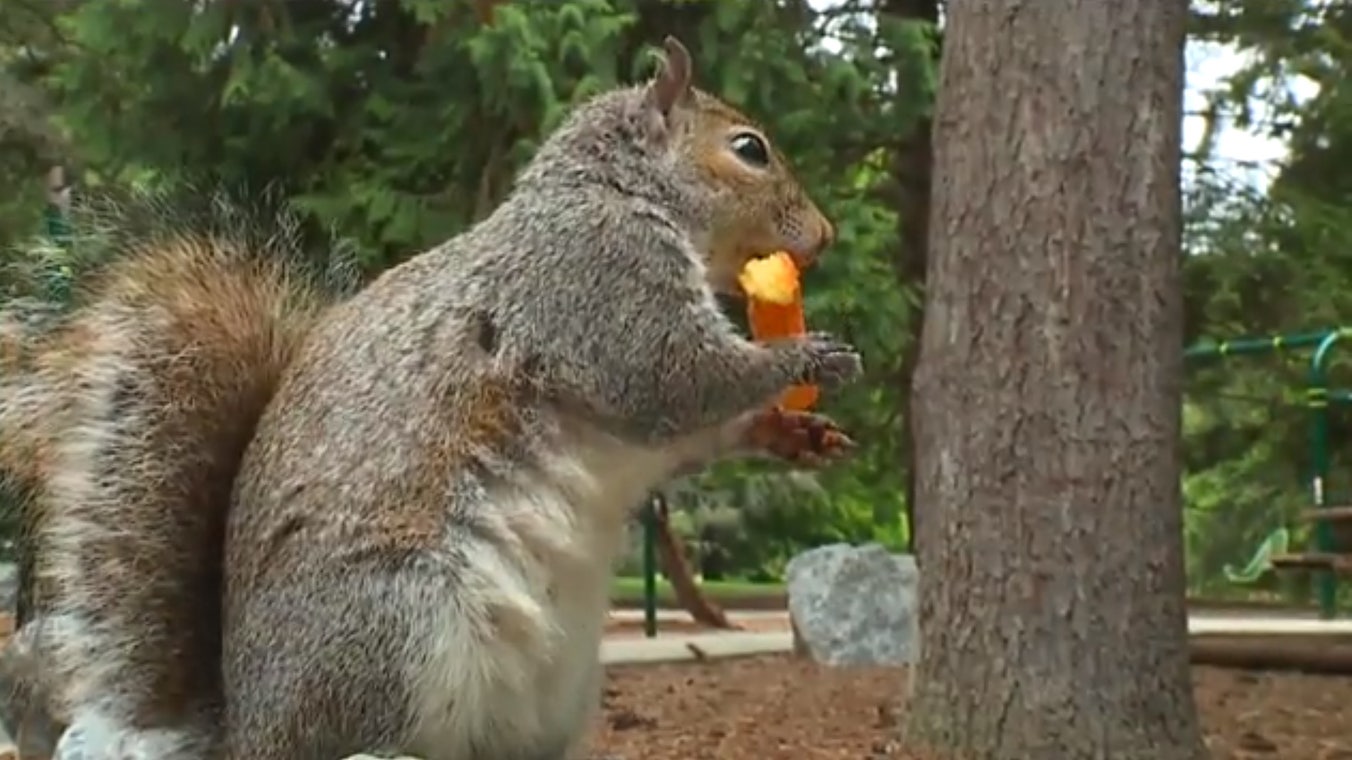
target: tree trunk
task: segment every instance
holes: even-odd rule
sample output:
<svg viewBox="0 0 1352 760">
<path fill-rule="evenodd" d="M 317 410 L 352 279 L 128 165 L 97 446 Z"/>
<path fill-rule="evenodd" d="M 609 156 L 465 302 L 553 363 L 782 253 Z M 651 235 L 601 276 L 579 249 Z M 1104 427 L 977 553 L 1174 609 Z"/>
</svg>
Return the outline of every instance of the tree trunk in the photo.
<svg viewBox="0 0 1352 760">
<path fill-rule="evenodd" d="M 913 127 L 911 132 L 893 153 L 890 166 L 892 206 L 897 209 L 899 242 L 891 263 L 900 288 L 922 287 L 926 278 L 932 171 L 932 126 L 930 118 L 921 118 Z M 909 336 L 897 371 L 902 390 L 899 414 L 903 427 L 901 455 L 904 481 L 905 514 L 907 525 L 907 550 L 913 554 L 916 550 L 917 515 L 915 464 L 916 440 L 911 411 L 912 384 L 924 322 L 923 303 L 911 313 L 907 327 Z M 881 16 L 938 25 L 940 0 L 884 0 L 878 8 Z M 897 97 L 914 98 L 914 93 L 899 92 Z"/>
<path fill-rule="evenodd" d="M 1022 760 L 1098 758 L 1188 760 L 1205 757 L 1190 686 L 1184 599 L 1179 458 L 1182 357 L 1179 172 L 1185 0 L 1045 0 L 970 0 L 949 5 L 936 117 L 933 202 L 926 321 L 914 387 L 920 537 L 922 653 L 914 673 L 905 737 L 910 748 L 945 757 Z"/>
<path fill-rule="evenodd" d="M 678 605 L 687 611 L 697 623 L 720 629 L 735 629 L 721 608 L 709 601 L 701 591 L 694 579 L 693 570 L 671 525 L 668 503 L 664 495 L 659 492 L 653 498 L 656 545 L 659 566 L 671 585 Z"/>
</svg>

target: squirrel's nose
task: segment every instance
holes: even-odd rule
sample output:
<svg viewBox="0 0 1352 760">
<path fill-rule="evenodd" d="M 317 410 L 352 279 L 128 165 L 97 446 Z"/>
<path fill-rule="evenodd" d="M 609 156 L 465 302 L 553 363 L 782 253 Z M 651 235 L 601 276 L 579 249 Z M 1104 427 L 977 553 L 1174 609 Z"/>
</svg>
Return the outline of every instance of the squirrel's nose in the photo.
<svg viewBox="0 0 1352 760">
<path fill-rule="evenodd" d="M 817 255 L 834 243 L 836 234 L 833 223 L 823 215 L 819 214 L 821 230 L 820 239 L 820 244 Z"/>
<path fill-rule="evenodd" d="M 800 268 L 806 268 L 814 264 L 825 249 L 835 241 L 835 232 L 834 225 L 818 209 L 812 207 L 809 221 L 805 226 L 804 244 L 801 248 L 798 264 Z"/>
</svg>

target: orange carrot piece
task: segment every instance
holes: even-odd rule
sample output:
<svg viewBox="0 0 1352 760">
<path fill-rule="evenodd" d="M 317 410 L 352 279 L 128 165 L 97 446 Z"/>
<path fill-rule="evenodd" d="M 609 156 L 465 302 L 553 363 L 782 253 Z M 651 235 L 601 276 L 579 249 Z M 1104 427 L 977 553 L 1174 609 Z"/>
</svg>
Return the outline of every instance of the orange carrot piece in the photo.
<svg viewBox="0 0 1352 760">
<path fill-rule="evenodd" d="M 747 296 L 748 319 L 753 337 L 761 340 L 802 335 L 806 330 L 799 271 L 788 252 L 778 252 L 770 256 L 748 262 L 739 276 L 739 282 Z M 807 411 L 816 403 L 820 390 L 814 385 L 797 385 L 789 388 L 780 398 L 779 404 L 782 408 L 798 411 Z"/>
</svg>

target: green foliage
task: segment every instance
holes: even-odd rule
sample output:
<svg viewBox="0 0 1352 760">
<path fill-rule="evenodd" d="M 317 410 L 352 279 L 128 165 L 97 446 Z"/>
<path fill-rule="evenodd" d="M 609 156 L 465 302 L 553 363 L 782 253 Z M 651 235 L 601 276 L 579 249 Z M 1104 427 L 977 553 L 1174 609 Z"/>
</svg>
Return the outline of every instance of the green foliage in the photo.
<svg viewBox="0 0 1352 760">
<path fill-rule="evenodd" d="M 1248 62 L 1213 97 L 1208 116 L 1288 140 L 1292 152 L 1267 192 L 1237 181 L 1217 169 L 1208 153 L 1195 157 L 1198 178 L 1189 195 L 1185 283 L 1189 338 L 1294 332 L 1352 323 L 1352 162 L 1352 122 L 1345 118 L 1352 110 L 1352 10 L 1346 4 L 1308 0 L 1223 0 L 1198 5 L 1194 25 L 1197 37 L 1234 44 Z M 1308 419 L 1302 396 L 1309 356 L 1235 358 L 1191 368 L 1185 412 L 1185 497 L 1190 579 L 1196 591 L 1216 594 L 1237 591 L 1219 573 L 1225 563 L 1243 563 L 1271 530 L 1290 526 L 1294 552 L 1309 544 L 1309 528 L 1294 521 L 1296 512 L 1307 503 L 1310 467 Z M 1333 411 L 1329 499 L 1345 502 L 1352 489 L 1352 417 L 1346 409 Z M 1330 373 L 1334 386 L 1352 386 L 1346 347 L 1334 350 Z M 1296 76 L 1319 86 L 1314 99 L 1296 99 L 1291 83 Z M 1309 584 L 1303 579 L 1281 585 L 1284 593 L 1306 596 Z"/>
<path fill-rule="evenodd" d="M 795 165 L 804 183 L 839 227 L 839 245 L 807 279 L 809 321 L 861 345 L 870 374 L 865 383 L 825 404 L 865 445 L 856 461 L 819 475 L 785 475 L 782 469 L 729 464 L 683 485 L 696 496 L 681 501 L 695 550 L 718 544 L 732 574 L 769 576 L 805 544 L 837 540 L 904 541 L 898 371 L 919 284 L 897 282 L 898 218 L 880 194 L 893 177 L 891 156 L 929 113 L 934 83 L 934 30 L 859 2 L 821 11 L 800 0 L 754 3 L 616 0 L 396 0 L 388 2 L 249 0 L 189 4 L 178 0 L 0 0 L 0 75 L 11 78 L 26 102 L 22 131 L 0 129 L 0 143 L 13 133 L 26 150 L 0 200 L 0 245 L 23 248 L 0 273 L 0 287 L 11 296 L 36 294 L 96 268 L 101 257 L 32 241 L 39 232 L 44 172 L 53 162 L 67 165 L 83 186 L 162 191 L 191 183 L 201 187 L 274 188 L 305 214 L 313 248 L 335 234 L 354 241 L 361 266 L 371 275 L 466 228 L 504 197 L 516 172 L 571 105 L 599 91 L 650 76 L 663 35 L 675 33 L 695 52 L 697 82 L 758 118 Z"/>
</svg>

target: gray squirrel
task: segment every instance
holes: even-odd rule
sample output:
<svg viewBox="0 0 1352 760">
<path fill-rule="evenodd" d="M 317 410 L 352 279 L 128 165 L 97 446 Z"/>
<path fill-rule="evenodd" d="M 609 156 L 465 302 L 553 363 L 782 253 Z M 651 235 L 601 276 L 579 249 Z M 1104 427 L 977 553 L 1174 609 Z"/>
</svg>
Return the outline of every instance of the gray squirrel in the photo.
<svg viewBox="0 0 1352 760">
<path fill-rule="evenodd" d="M 246 256 L 227 235 L 165 235 L 140 242 L 98 278 L 74 319 L 39 345 L 37 357 L 0 403 L 0 464 L 38 484 L 26 518 L 32 557 L 32 614 L 17 636 L 33 653 L 52 714 L 68 725 L 57 758 L 332 760 L 361 752 L 407 754 L 431 760 L 562 760 L 581 750 L 600 696 L 599 647 L 613 568 L 633 509 L 662 482 L 727 456 L 766 455 L 807 466 L 843 456 L 853 444 L 828 418 L 776 408 L 775 398 L 793 383 L 839 389 L 862 373 L 856 350 L 822 333 L 758 344 L 739 335 L 716 305 L 715 294 L 737 294 L 737 272 L 752 258 L 785 249 L 806 267 L 833 239 L 833 229 L 762 132 L 746 116 L 692 86 L 689 53 L 668 37 L 664 66 L 644 85 L 614 90 L 579 106 L 540 148 L 500 207 L 468 231 L 387 271 L 352 297 L 330 301 L 269 256 Z"/>
</svg>

